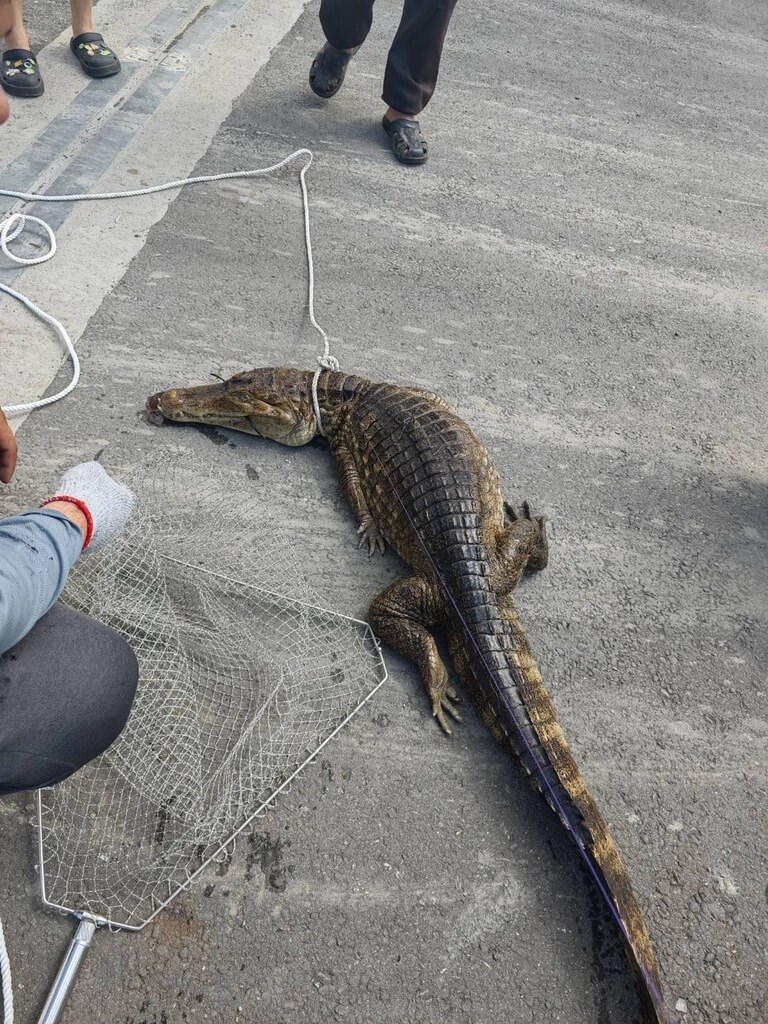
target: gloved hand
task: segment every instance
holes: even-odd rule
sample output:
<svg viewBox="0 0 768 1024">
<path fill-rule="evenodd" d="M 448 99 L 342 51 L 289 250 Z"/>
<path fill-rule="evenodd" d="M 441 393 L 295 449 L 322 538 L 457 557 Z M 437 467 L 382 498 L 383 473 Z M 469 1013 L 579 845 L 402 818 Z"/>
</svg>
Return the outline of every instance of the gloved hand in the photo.
<svg viewBox="0 0 768 1024">
<path fill-rule="evenodd" d="M 99 551 L 124 528 L 134 507 L 135 497 L 130 489 L 112 479 L 98 462 L 92 461 L 75 465 L 62 476 L 55 495 L 45 501 L 41 507 L 56 501 L 70 501 L 82 511 L 88 524 L 83 550 Z"/>
</svg>

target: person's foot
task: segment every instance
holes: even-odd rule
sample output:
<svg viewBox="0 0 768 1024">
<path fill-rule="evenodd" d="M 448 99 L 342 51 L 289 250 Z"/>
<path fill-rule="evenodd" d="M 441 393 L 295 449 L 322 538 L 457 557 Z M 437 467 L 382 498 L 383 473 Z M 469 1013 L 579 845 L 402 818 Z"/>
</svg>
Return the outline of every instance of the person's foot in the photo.
<svg viewBox="0 0 768 1024">
<path fill-rule="evenodd" d="M 390 144 L 395 157 L 402 163 L 408 165 L 422 164 L 427 160 L 428 154 L 427 142 L 421 131 L 419 122 L 410 115 L 389 108 L 383 117 L 382 125 L 390 140 Z"/>
<path fill-rule="evenodd" d="M 70 42 L 70 47 L 85 73 L 93 78 L 103 78 L 115 75 L 122 69 L 116 53 L 105 43 L 102 34 L 91 31 L 82 33 L 72 38 Z"/>
<path fill-rule="evenodd" d="M 42 95 L 44 91 L 44 85 L 36 58 L 32 51 L 26 48 L 13 48 L 5 51 L 2 55 L 2 65 L 0 69 L 0 84 L 7 93 L 16 97 L 36 98 Z"/>
<path fill-rule="evenodd" d="M 357 51 L 357 47 L 350 50 L 338 50 L 327 42 L 316 55 L 310 69 L 309 76 L 309 84 L 313 91 L 322 98 L 330 98 L 336 94 L 342 86 L 350 59 Z"/>
</svg>

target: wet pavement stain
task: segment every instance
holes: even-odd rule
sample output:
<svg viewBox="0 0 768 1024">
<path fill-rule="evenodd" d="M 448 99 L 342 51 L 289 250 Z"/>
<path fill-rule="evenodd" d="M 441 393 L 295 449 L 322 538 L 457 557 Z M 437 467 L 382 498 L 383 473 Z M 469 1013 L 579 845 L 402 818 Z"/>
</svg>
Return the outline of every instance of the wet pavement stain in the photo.
<svg viewBox="0 0 768 1024">
<path fill-rule="evenodd" d="M 287 888 L 289 876 L 294 873 L 294 865 L 286 865 L 283 860 L 285 850 L 291 845 L 290 841 L 280 838 L 274 840 L 267 834 L 254 834 L 249 837 L 249 849 L 246 854 L 246 881 L 253 880 L 254 866 L 258 864 L 265 878 L 267 885 L 275 892 L 284 892 Z"/>
</svg>

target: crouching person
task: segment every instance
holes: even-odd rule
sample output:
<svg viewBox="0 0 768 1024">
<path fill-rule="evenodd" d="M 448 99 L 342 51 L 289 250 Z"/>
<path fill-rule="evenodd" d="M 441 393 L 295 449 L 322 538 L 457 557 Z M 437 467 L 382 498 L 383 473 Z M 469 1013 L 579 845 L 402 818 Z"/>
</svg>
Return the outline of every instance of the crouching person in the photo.
<svg viewBox="0 0 768 1024">
<path fill-rule="evenodd" d="M 54 785 L 72 774 L 110 746 L 126 724 L 138 681 L 138 665 L 132 649 L 116 631 L 83 614 L 56 603 L 71 568 L 83 551 L 102 548 L 123 528 L 130 515 L 134 500 L 131 491 L 112 480 L 97 462 L 78 465 L 63 475 L 56 494 L 39 508 L 0 521 L 0 794 Z M 0 411 L 0 479 L 10 480 L 8 446 L 9 429 Z M 6 446 L 3 451 L 2 430 L 6 431 Z"/>
</svg>

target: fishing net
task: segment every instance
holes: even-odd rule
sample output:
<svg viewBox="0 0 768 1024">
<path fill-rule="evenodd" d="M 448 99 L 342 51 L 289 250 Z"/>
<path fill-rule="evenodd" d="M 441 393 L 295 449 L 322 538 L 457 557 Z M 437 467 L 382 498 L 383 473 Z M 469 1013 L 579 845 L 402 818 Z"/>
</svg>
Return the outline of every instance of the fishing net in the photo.
<svg viewBox="0 0 768 1024">
<path fill-rule="evenodd" d="M 194 453 L 163 448 L 138 471 L 106 465 L 139 494 L 139 508 L 118 542 L 79 561 L 61 599 L 118 630 L 132 646 L 140 663 L 139 691 L 125 730 L 108 751 L 64 783 L 38 794 L 42 883 L 45 902 L 61 909 L 86 913 L 120 927 L 141 928 L 250 822 L 384 681 L 385 673 L 380 653 L 367 624 L 320 608 L 312 595 L 290 536 L 259 500 L 238 452 L 218 449 L 215 474 L 208 470 L 210 444 Z"/>
</svg>

